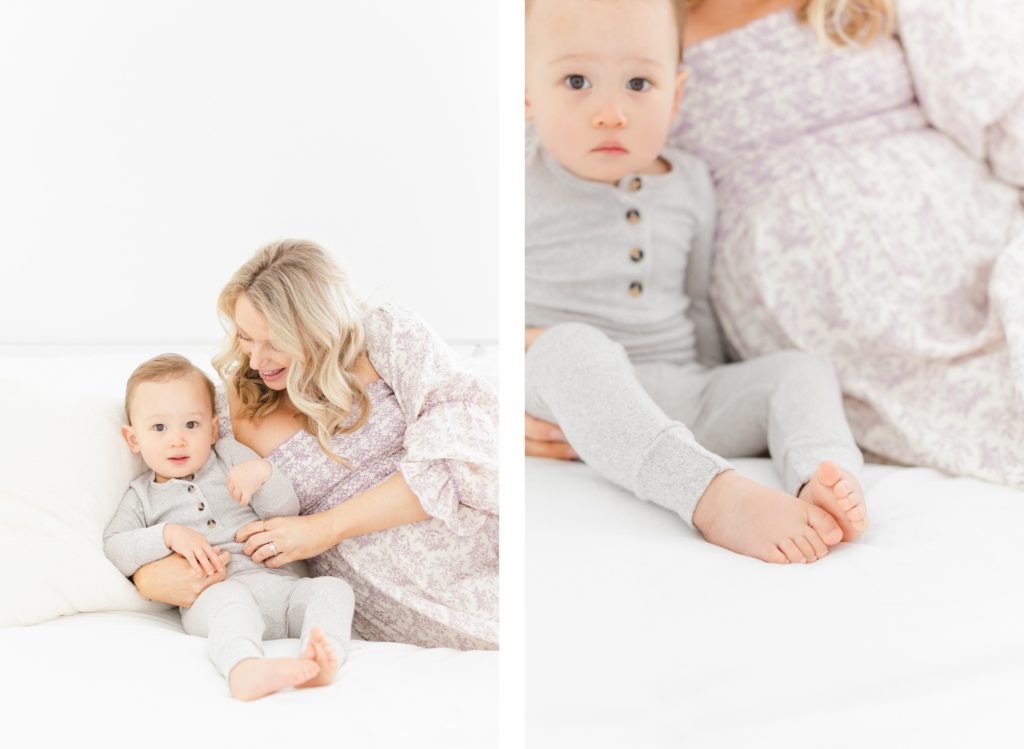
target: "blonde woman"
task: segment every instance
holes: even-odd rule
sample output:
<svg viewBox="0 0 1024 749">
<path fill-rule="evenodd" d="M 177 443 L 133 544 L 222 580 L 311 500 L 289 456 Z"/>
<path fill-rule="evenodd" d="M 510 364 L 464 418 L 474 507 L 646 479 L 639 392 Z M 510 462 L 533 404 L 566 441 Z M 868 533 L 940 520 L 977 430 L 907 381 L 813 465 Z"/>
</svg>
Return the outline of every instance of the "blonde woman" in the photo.
<svg viewBox="0 0 1024 749">
<path fill-rule="evenodd" d="M 291 478 L 300 501 L 301 515 L 251 523 L 237 533 L 247 555 L 272 569 L 305 558 L 313 575 L 338 575 L 353 587 L 357 600 L 352 632 L 361 639 L 395 641 L 430 647 L 496 649 L 498 612 L 497 402 L 493 391 L 478 378 L 462 369 L 444 342 L 413 313 L 391 305 L 368 309 L 353 296 L 346 277 L 323 249 L 309 241 L 287 240 L 265 246 L 240 268 L 221 293 L 217 304 L 228 335 L 224 351 L 213 362 L 226 384 L 218 400 L 221 436 L 233 435 Z M 141 568 L 133 578 L 141 593 L 151 599 L 188 606 L 205 587 L 218 581 L 222 573 L 199 580 L 174 556 Z"/>
<path fill-rule="evenodd" d="M 712 171 L 719 212 L 711 295 L 733 353 L 745 359 L 793 347 L 828 357 L 837 371 L 853 433 L 868 454 L 885 460 L 933 467 L 1024 488 L 1024 283 L 1024 211 L 1021 200 L 1024 172 L 1024 4 L 1016 0 L 705 0 L 691 3 L 685 39 L 687 94 L 670 141 L 703 158 Z M 554 453 L 567 447 L 551 437 L 533 442 L 532 450 Z M 529 424 L 535 436 L 544 438 L 549 425 Z"/>
</svg>

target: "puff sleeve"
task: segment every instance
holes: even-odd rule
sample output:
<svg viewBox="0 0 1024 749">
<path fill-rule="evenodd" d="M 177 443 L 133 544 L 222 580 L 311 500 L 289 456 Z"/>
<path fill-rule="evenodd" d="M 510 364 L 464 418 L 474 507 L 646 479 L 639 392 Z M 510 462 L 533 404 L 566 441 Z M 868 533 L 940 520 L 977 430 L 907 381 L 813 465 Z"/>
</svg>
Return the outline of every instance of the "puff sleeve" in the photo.
<svg viewBox="0 0 1024 749">
<path fill-rule="evenodd" d="M 405 455 L 398 466 L 404 478 L 418 498 L 427 514 L 442 521 L 457 536 L 473 535 L 484 523 L 487 515 L 498 515 L 497 428 L 497 397 L 487 383 L 461 366 L 452 350 L 424 321 L 412 312 L 393 305 L 383 305 L 366 319 L 367 350 L 372 365 L 392 389 L 405 416 L 406 426 L 404 441 Z"/>
<path fill-rule="evenodd" d="M 1024 187 L 1024 47 L 1021 34 L 1024 27 L 1024 4 L 1017 0 L 902 0 L 898 5 L 898 36 L 904 48 L 920 105 L 931 124 L 952 137 L 970 154 L 979 160 L 987 162 L 997 177 L 1018 187 Z"/>
</svg>

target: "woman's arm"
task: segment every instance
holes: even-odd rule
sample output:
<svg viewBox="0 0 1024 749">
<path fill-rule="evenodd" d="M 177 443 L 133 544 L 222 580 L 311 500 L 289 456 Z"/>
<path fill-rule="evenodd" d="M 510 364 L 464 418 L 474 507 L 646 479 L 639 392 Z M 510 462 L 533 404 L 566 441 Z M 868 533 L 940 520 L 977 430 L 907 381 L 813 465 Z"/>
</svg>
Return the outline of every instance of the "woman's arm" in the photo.
<svg viewBox="0 0 1024 749">
<path fill-rule="evenodd" d="M 268 567 L 275 568 L 293 561 L 312 558 L 332 548 L 346 539 L 424 520 L 430 518 L 400 472 L 367 491 L 354 496 L 326 511 L 308 516 L 272 518 L 266 521 L 255 521 L 242 527 L 236 534 L 236 540 L 244 543 L 244 552 L 252 557 L 254 562 L 265 562 Z M 273 543 L 276 555 L 271 553 L 269 543 Z"/>
<path fill-rule="evenodd" d="M 1024 67 L 1024 46 L 1020 42 L 1020 29 L 1024 27 L 1024 5 L 1017 0 L 988 0 L 982 3 L 963 0 L 902 0 L 899 4 L 898 33 L 913 81 L 914 93 L 930 123 L 955 139 L 968 153 L 989 166 L 995 176 L 1019 188 L 1024 188 L 1024 78 L 1020 72 Z"/>
<path fill-rule="evenodd" d="M 188 561 L 179 554 L 173 554 L 140 567 L 132 576 L 132 580 L 141 595 L 148 600 L 157 601 L 177 606 L 190 607 L 205 588 L 226 578 L 226 568 L 230 558 L 230 552 L 222 551 L 219 556 L 221 569 L 210 575 L 201 576 L 193 571 Z"/>
</svg>

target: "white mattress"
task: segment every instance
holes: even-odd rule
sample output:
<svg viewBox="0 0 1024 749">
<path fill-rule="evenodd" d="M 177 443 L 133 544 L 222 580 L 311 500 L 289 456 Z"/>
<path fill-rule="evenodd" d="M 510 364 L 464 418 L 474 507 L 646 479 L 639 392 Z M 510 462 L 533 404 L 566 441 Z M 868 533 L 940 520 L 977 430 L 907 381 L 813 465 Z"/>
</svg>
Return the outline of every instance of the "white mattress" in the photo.
<svg viewBox="0 0 1024 749">
<path fill-rule="evenodd" d="M 707 543 L 669 511 L 633 498 L 580 464 L 528 458 L 526 481 L 527 634 L 526 697 L 529 747 L 734 747 L 1021 746 L 1018 716 L 1024 697 L 1024 595 L 1019 577 L 1024 569 L 1024 493 L 972 480 L 950 478 L 932 470 L 870 465 L 863 474 L 872 527 L 858 543 L 840 545 L 815 564 L 776 566 L 734 554 Z M 778 485 L 768 459 L 734 461 L 747 476 Z"/>
<path fill-rule="evenodd" d="M 317 689 L 288 690 L 248 704 L 230 699 L 225 682 L 206 657 L 206 639 L 184 634 L 176 610 L 157 615 L 128 613 L 76 614 L 34 626 L 0 629 L 0 658 L 4 676 L 0 690 L 3 719 L 3 745 L 10 747 L 130 747 L 244 746 L 269 747 L 491 747 L 497 745 L 497 653 L 432 649 L 389 643 L 354 642 L 350 656 L 331 685 Z M 264 645 L 268 657 L 294 655 L 299 640 L 273 640 Z"/>
</svg>

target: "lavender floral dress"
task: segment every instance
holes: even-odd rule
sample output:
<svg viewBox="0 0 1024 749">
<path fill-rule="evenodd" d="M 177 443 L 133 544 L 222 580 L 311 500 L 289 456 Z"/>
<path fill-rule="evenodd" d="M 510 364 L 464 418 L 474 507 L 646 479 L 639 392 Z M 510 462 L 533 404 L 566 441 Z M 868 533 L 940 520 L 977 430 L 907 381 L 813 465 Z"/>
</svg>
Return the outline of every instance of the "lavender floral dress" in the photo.
<svg viewBox="0 0 1024 749">
<path fill-rule="evenodd" d="M 672 142 L 705 158 L 715 179 L 719 215 L 712 297 L 733 351 L 743 359 L 794 346 L 828 356 L 836 367 L 857 441 L 876 458 L 921 465 L 1024 487 L 1024 210 L 1024 4 L 1018 0 L 903 0 L 898 3 L 898 35 L 861 48 L 828 48 L 790 11 L 773 14 L 689 48 L 685 57 L 691 75 Z"/>
<path fill-rule="evenodd" d="M 351 471 L 323 454 L 314 436 L 301 430 L 267 457 L 291 478 L 304 516 L 323 511 L 375 486 L 400 470 L 430 519 L 349 539 L 309 562 L 311 575 L 335 575 L 351 583 L 357 597 L 353 631 L 361 639 L 403 642 L 428 647 L 495 649 L 498 642 L 498 554 L 497 403 L 495 394 L 482 380 L 461 368 L 453 352 L 419 317 L 398 307 L 386 305 L 374 310 L 365 321 L 369 359 L 381 378 L 367 387 L 371 408 L 367 423 L 354 433 L 334 437 L 332 449 L 351 461 Z M 219 394 L 220 435 L 231 433 L 226 396 Z"/>
</svg>

